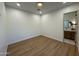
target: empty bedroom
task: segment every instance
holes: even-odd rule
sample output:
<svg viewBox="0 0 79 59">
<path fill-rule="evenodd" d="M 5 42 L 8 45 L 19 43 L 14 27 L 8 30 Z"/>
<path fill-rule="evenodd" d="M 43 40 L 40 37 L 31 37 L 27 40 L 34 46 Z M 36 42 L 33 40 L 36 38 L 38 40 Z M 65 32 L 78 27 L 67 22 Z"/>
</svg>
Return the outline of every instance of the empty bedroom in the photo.
<svg viewBox="0 0 79 59">
<path fill-rule="evenodd" d="M 0 2 L 0 33 L 0 56 L 77 56 L 79 55 L 78 51 L 79 53 L 79 2 Z"/>
</svg>

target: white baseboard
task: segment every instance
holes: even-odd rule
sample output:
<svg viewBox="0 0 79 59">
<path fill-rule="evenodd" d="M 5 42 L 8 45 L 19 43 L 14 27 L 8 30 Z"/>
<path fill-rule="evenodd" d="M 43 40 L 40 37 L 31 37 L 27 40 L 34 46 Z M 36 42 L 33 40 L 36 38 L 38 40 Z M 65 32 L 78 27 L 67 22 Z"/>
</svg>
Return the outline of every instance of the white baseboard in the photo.
<svg viewBox="0 0 79 59">
<path fill-rule="evenodd" d="M 56 40 L 58 39 L 48 35 L 43 35 L 41 36 L 46 36 L 47 37 L 58 41 L 62 42 L 64 42 L 60 40 Z"/>
<path fill-rule="evenodd" d="M 8 45 L 16 43 L 21 41 L 30 39 L 31 38 L 36 37 L 42 34 L 37 34 L 35 35 L 31 35 L 22 39 L 17 40 L 16 42 L 12 42 L 8 44 Z M 55 40 L 63 42 L 64 41 L 58 40 L 57 39 L 58 38 L 55 38 L 49 35 L 41 35 L 52 39 L 55 39 Z"/>
<path fill-rule="evenodd" d="M 21 41 L 30 39 L 31 38 L 36 37 L 42 34 L 35 34 L 37 35 L 32 35 L 24 38 L 22 39 L 17 40 L 16 42 L 8 43 L 8 45 L 10 45 Z"/>
</svg>

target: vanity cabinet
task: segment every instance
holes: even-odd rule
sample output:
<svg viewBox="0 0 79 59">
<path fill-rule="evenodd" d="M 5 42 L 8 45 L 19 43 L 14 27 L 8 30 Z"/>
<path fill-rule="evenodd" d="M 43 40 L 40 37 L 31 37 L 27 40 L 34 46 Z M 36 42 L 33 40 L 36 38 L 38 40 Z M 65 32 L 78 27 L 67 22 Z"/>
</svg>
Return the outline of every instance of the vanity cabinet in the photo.
<svg viewBox="0 0 79 59">
<path fill-rule="evenodd" d="M 75 36 L 76 32 L 74 31 L 64 31 L 64 38 L 66 39 L 75 40 Z"/>
</svg>

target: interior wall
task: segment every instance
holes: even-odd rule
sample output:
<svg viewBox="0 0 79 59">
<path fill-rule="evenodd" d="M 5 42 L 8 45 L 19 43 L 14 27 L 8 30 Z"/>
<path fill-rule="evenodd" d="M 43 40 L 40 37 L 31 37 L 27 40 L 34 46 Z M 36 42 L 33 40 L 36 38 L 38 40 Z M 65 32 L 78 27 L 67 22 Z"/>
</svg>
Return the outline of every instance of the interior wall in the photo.
<svg viewBox="0 0 79 59">
<path fill-rule="evenodd" d="M 23 38 L 28 38 L 36 36 L 41 34 L 48 37 L 53 38 L 55 39 L 63 42 L 63 14 L 66 13 L 78 10 L 79 8 L 79 4 L 73 4 L 75 5 L 71 5 L 61 9 L 53 11 L 47 14 L 42 15 L 40 19 L 40 17 L 41 16 L 37 15 L 26 12 L 13 8 L 6 6 L 7 18 L 7 38 L 9 42 L 8 43 L 10 44 L 23 40 Z M 79 39 L 79 38 L 76 40 L 78 40 L 79 41 L 78 39 Z M 79 47 L 79 44 L 78 45 Z"/>
<path fill-rule="evenodd" d="M 66 13 L 79 10 L 79 4 L 73 4 L 75 5 L 71 5 L 61 9 L 53 11 L 47 14 L 43 15 L 41 19 L 43 20 L 41 20 L 42 22 L 42 35 L 52 38 L 54 38 L 55 39 L 63 42 L 63 17 L 64 13 Z M 78 42 L 79 43 L 79 36 L 77 39 Z M 78 47 L 79 47 L 79 45 L 78 43 Z M 78 27 L 79 27 L 79 26 L 78 25 Z M 78 28 L 78 30 L 79 30 L 79 29 Z M 78 35 L 79 35 L 79 34 L 78 33 Z"/>
<path fill-rule="evenodd" d="M 22 40 L 30 38 L 36 36 L 40 35 L 40 17 L 41 16 L 37 15 L 27 12 L 23 11 L 13 8 L 6 6 L 7 20 L 7 34 L 8 44 L 11 44 Z"/>
<path fill-rule="evenodd" d="M 43 15 L 42 18 L 42 35 L 55 39 L 61 41 L 63 41 L 63 36 L 62 38 L 63 34 L 63 20 L 62 13 L 59 11 L 54 11 L 54 12 L 47 14 Z"/>
<path fill-rule="evenodd" d="M 0 2 L 0 56 L 5 55 L 6 55 L 7 47 L 6 32 L 6 16 L 4 3 Z"/>
</svg>

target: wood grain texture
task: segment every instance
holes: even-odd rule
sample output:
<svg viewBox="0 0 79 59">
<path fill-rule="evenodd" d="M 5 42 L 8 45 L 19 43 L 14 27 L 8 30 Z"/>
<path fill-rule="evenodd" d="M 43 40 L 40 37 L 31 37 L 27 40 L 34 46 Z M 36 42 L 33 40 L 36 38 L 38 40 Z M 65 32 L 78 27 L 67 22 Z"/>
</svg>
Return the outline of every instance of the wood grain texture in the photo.
<svg viewBox="0 0 79 59">
<path fill-rule="evenodd" d="M 64 31 L 64 38 L 66 39 L 75 40 L 75 38 L 76 32 L 74 31 Z"/>
<path fill-rule="evenodd" d="M 72 45 L 65 43 L 57 41 L 53 39 L 51 39 L 47 37 L 42 36 L 39 36 L 26 40 L 12 44 L 8 46 L 8 52 L 7 50 L 8 54 L 6 55 L 11 56 L 75 56 L 76 54 L 76 50 L 77 50 L 75 46 L 73 45 Z"/>
</svg>

